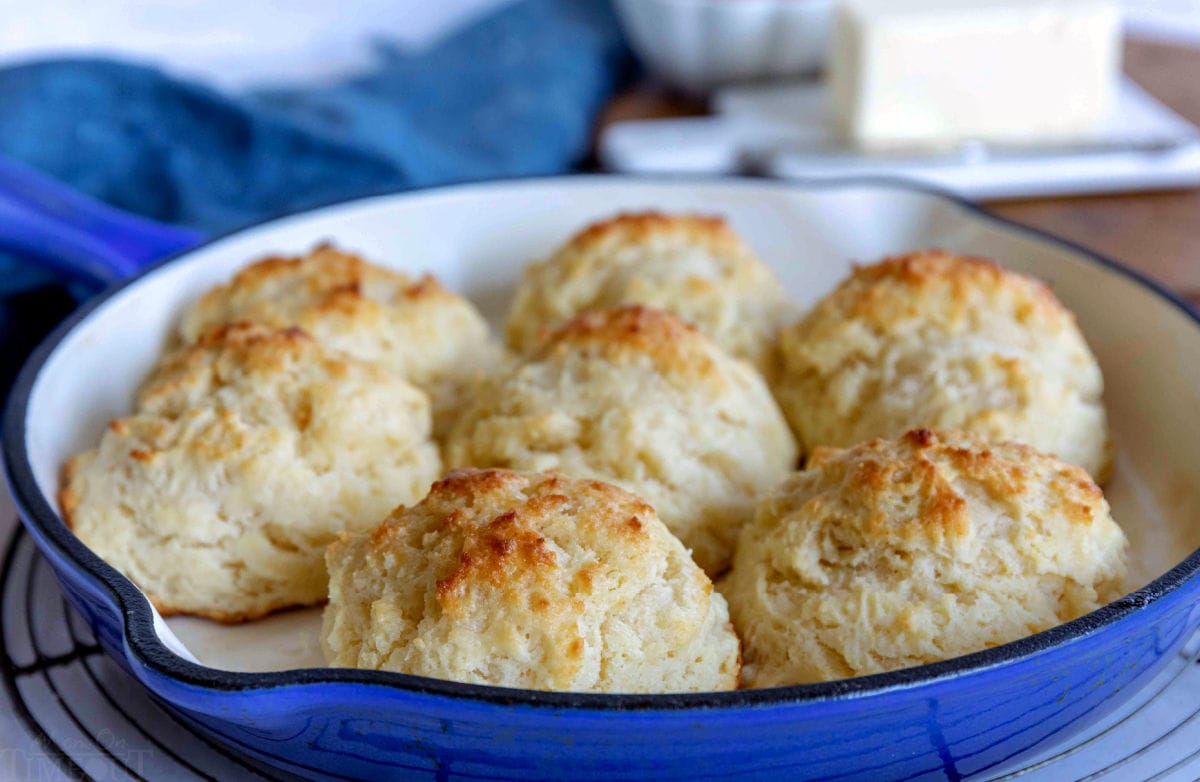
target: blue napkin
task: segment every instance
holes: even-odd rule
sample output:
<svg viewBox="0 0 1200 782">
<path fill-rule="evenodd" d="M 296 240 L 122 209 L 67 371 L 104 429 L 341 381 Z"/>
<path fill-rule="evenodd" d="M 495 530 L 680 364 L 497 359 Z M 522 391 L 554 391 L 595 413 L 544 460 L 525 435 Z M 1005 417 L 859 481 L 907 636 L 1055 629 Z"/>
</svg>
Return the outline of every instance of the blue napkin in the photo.
<svg viewBox="0 0 1200 782">
<path fill-rule="evenodd" d="M 232 97 L 137 65 L 98 60 L 41 62 L 0 70 L 0 153 L 21 160 L 116 206 L 163 221 L 220 232 L 268 215 L 362 194 L 476 179 L 559 173 L 570 170 L 586 155 L 593 117 L 628 72 L 631 61 L 608 0 L 522 0 L 480 20 L 415 56 L 381 45 L 381 65 L 373 72 L 324 89 L 289 88 Z"/>
<path fill-rule="evenodd" d="M 143 67 L 109 60 L 46 60 L 0 70 L 0 154 L 22 161 L 112 205 L 154 219 L 219 233 L 271 215 L 356 196 L 455 182 L 568 172 L 586 158 L 594 117 L 608 97 L 631 75 L 633 65 L 608 0 L 520 0 L 479 20 L 415 55 L 381 43 L 376 70 L 328 87 L 286 87 L 232 96 Z M 11 259 L 0 259 L 0 383 L 4 383 L 36 337 L 69 310 L 72 301 L 57 280 Z"/>
</svg>

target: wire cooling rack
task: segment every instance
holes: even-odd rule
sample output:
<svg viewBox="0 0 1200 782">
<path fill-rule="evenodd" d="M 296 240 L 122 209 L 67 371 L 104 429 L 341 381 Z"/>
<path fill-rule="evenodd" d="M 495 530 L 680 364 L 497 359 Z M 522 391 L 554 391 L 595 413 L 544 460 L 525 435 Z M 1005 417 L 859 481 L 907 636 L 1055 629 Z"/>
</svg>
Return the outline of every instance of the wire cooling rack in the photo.
<svg viewBox="0 0 1200 782">
<path fill-rule="evenodd" d="M 265 767 L 194 732 L 164 708 L 101 651 L 89 629 L 65 601 L 52 572 L 25 531 L 13 519 L 0 572 L 0 616 L 3 620 L 0 665 L 4 686 L 0 696 L 0 779 L 14 781 L 76 779 L 103 781 L 172 780 L 295 780 L 295 776 Z M 998 776 L 969 778 L 1035 782 L 1152 780 L 1156 782 L 1193 782 L 1200 778 L 1200 640 L 1199 635 L 1141 692 L 1109 718 L 1082 735 L 1004 770 Z"/>
</svg>

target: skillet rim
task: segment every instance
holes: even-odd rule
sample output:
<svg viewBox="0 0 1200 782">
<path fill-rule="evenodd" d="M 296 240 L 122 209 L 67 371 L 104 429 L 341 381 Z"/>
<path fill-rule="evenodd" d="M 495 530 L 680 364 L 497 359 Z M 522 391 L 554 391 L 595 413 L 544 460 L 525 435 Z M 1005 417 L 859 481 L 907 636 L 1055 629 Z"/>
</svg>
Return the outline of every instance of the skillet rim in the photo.
<svg viewBox="0 0 1200 782">
<path fill-rule="evenodd" d="M 189 687 L 220 693 L 262 693 L 283 688 L 356 684 L 419 695 L 472 701 L 482 704 L 568 710 L 623 712 L 677 712 L 806 705 L 831 701 L 854 700 L 948 682 L 961 677 L 1030 660 L 1110 628 L 1186 586 L 1200 571 L 1200 549 L 1142 588 L 1080 618 L 1007 644 L 936 663 L 845 680 L 765 689 L 706 693 L 610 694 L 536 691 L 465 683 L 391 672 L 340 668 L 312 668 L 258 673 L 227 671 L 191 662 L 169 650 L 156 634 L 150 603 L 128 579 L 93 553 L 72 534 L 37 485 L 27 451 L 25 434 L 31 393 L 40 372 L 66 336 L 108 300 L 156 270 L 229 237 L 313 213 L 375 201 L 449 194 L 462 190 L 579 183 L 740 185 L 775 190 L 824 190 L 868 187 L 913 192 L 953 205 L 971 217 L 1058 246 L 1146 288 L 1189 318 L 1200 332 L 1200 312 L 1180 296 L 1143 273 L 1071 241 L 996 215 L 974 203 L 935 187 L 898 178 L 871 176 L 813 180 L 770 180 L 745 177 L 643 176 L 587 174 L 494 180 L 346 199 L 277 215 L 213 237 L 199 245 L 160 260 L 94 296 L 59 324 L 26 360 L 12 388 L 4 409 L 1 447 L 10 490 L 22 518 L 40 546 L 48 544 L 55 553 L 106 590 L 112 604 L 120 610 L 126 657 L 150 671 Z"/>
</svg>

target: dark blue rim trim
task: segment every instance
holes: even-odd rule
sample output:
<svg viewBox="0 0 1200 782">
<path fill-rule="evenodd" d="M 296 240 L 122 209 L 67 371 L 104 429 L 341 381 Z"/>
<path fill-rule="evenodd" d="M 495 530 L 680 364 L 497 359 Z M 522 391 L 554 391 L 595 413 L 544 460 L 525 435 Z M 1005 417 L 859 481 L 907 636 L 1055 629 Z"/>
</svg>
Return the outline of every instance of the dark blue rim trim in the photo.
<svg viewBox="0 0 1200 782">
<path fill-rule="evenodd" d="M 105 290 L 70 316 L 45 339 L 26 362 L 11 391 L 4 413 L 3 446 L 7 477 L 16 504 L 27 524 L 68 560 L 109 591 L 124 617 L 127 654 L 154 673 L 194 687 L 216 691 L 253 691 L 318 684 L 362 684 L 455 699 L 465 699 L 506 706 L 619 711 L 661 711 L 779 706 L 863 697 L 940 682 L 1015 663 L 1081 639 L 1128 618 L 1141 609 L 1179 589 L 1200 571 L 1200 549 L 1146 586 L 1084 617 L 1008 644 L 937 663 L 880 674 L 832 682 L 757 690 L 688 694 L 631 695 L 545 692 L 469 684 L 388 672 L 330 668 L 304 669 L 264 673 L 229 672 L 192 663 L 171 652 L 156 636 L 150 604 L 130 581 L 93 553 L 72 534 L 37 487 L 25 444 L 25 423 L 31 390 L 42 368 L 65 336 L 112 296 L 162 266 L 226 237 L 315 210 L 307 210 L 278 216 L 209 240 L 202 246 L 168 258 Z M 413 191 L 412 198 L 479 186 L 593 181 L 638 184 L 751 184 L 774 190 L 819 190 L 865 186 L 921 193 L 952 204 L 975 217 L 1067 249 L 1140 284 L 1183 313 L 1200 329 L 1200 315 L 1186 301 L 1149 277 L 1072 242 L 991 214 L 976 204 L 925 184 L 882 176 L 791 182 L 737 178 L 584 175 L 571 177 L 505 180 Z M 378 195 L 326 204 L 319 209 L 378 199 Z"/>
</svg>

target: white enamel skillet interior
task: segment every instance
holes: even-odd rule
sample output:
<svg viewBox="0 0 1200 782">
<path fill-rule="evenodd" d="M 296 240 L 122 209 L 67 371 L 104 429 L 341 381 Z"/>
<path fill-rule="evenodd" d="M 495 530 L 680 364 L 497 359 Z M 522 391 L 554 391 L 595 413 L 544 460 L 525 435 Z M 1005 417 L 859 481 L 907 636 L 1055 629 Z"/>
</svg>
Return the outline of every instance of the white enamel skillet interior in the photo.
<svg viewBox="0 0 1200 782">
<path fill-rule="evenodd" d="M 850 266 L 914 248 L 935 247 L 991 257 L 1007 267 L 1043 278 L 1074 312 L 1105 373 L 1107 405 L 1119 453 L 1116 473 L 1106 490 L 1115 517 L 1132 539 L 1131 583 L 1138 587 L 1169 571 L 1200 545 L 1200 332 L 1188 307 L 1133 273 L 1071 245 L 993 218 L 966 204 L 922 188 L 876 180 L 801 185 L 752 180 L 676 180 L 591 176 L 462 186 L 355 201 L 281 219 L 230 235 L 162 264 L 106 299 L 61 340 L 32 384 L 26 420 L 26 448 L 38 490 L 54 508 L 62 463 L 71 455 L 96 444 L 107 421 L 129 413 L 134 390 L 158 358 L 183 308 L 248 262 L 265 255 L 299 253 L 326 239 L 379 263 L 411 273 L 432 272 L 446 285 L 469 296 L 498 327 L 524 265 L 547 254 L 586 223 L 629 210 L 694 211 L 723 215 L 775 271 L 802 311 L 847 275 Z M 184 617 L 154 621 L 162 643 L 182 657 L 222 670 L 263 671 L 319 666 L 319 609 L 286 613 L 233 628 Z"/>
</svg>

